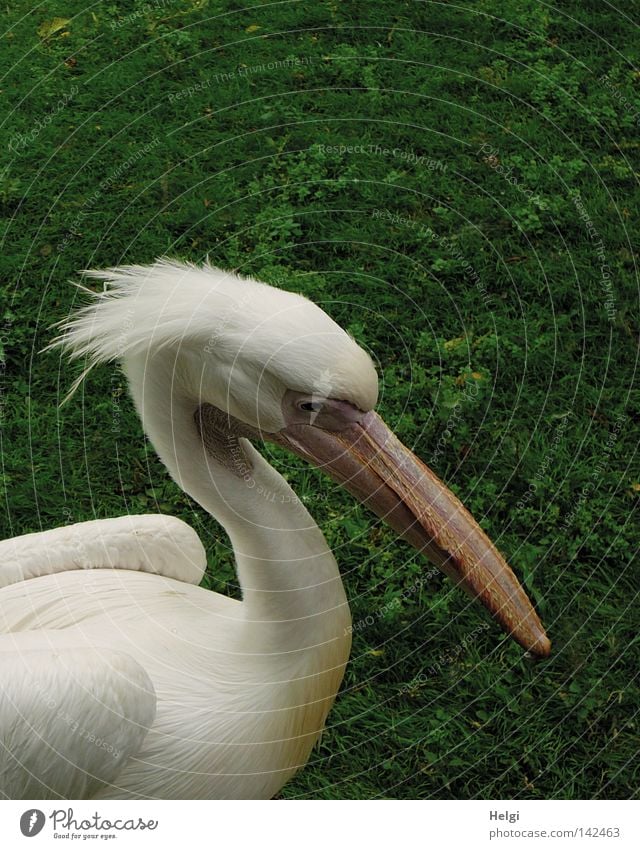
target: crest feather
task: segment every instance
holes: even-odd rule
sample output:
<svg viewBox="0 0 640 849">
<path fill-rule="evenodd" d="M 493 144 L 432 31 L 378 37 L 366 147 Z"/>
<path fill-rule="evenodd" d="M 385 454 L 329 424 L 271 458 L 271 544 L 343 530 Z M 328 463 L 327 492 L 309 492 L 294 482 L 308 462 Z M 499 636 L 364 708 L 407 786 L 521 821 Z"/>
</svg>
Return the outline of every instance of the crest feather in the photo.
<svg viewBox="0 0 640 849">
<path fill-rule="evenodd" d="M 90 296 L 90 302 L 56 325 L 59 333 L 45 350 L 62 349 L 74 359 L 85 358 L 86 368 L 74 383 L 65 401 L 75 392 L 94 365 L 168 348 L 183 349 L 229 364 L 247 362 L 274 373 L 287 387 L 312 392 L 330 373 L 334 397 L 352 400 L 363 409 L 372 408 L 377 398 L 377 378 L 368 354 L 319 307 L 302 296 L 215 268 L 207 262 L 203 266 L 161 258 L 150 266 L 133 265 L 84 272 L 85 278 L 104 282 L 103 291 L 96 292 L 81 284 L 79 288 Z"/>
</svg>

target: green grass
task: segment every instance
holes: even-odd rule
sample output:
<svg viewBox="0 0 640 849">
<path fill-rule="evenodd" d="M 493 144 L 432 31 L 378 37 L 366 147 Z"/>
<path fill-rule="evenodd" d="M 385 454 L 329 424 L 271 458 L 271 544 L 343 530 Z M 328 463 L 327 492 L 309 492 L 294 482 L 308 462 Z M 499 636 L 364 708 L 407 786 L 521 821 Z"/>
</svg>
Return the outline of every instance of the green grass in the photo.
<svg viewBox="0 0 640 849">
<path fill-rule="evenodd" d="M 507 556 L 538 606 L 555 646 L 550 660 L 533 664 L 445 579 L 424 576 L 426 565 L 345 494 L 301 463 L 289 476 L 337 552 L 356 622 L 352 660 L 326 732 L 309 765 L 282 791 L 286 798 L 624 798 L 638 795 L 638 505 L 637 428 L 640 416 L 638 383 L 637 168 L 640 76 L 633 8 L 570 0 L 558 9 L 536 2 L 484 0 L 470 4 L 291 2 L 238 11 L 220 2 L 102 3 L 6 3 L 0 65 L 5 106 L 0 180 L 3 376 L 2 405 L 3 536 L 99 517 L 159 510 L 185 518 L 201 533 L 210 553 L 210 584 L 218 591 L 236 593 L 231 554 L 222 530 L 175 487 L 145 441 L 118 372 L 97 368 L 70 405 L 56 407 L 78 370 L 39 350 L 51 339 L 50 323 L 67 315 L 78 294 L 67 282 L 81 268 L 150 261 L 163 254 L 213 262 L 303 293 L 317 301 L 373 353 L 381 377 L 381 413 L 456 491 Z M 601 280 L 602 261 L 612 277 Z"/>
</svg>

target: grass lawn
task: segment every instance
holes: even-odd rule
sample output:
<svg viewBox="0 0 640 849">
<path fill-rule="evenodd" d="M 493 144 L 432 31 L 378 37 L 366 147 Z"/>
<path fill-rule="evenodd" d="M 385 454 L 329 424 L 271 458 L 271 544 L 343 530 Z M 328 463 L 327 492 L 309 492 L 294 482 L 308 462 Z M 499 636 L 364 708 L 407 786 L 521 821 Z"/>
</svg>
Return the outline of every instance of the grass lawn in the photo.
<svg viewBox="0 0 640 849">
<path fill-rule="evenodd" d="M 81 268 L 149 262 L 161 254 L 213 263 L 309 295 L 370 350 L 380 371 L 382 417 L 459 495 L 511 562 L 536 604 L 555 646 L 549 661 L 532 662 L 475 606 L 320 473 L 287 459 L 288 478 L 320 524 L 341 566 L 355 622 L 352 660 L 322 741 L 308 765 L 283 791 L 284 798 L 623 798 L 639 796 L 639 740 L 638 467 L 638 173 L 640 89 L 636 4 L 613 5 L 573 0 L 554 6 L 526 0 L 480 0 L 464 5 L 436 3 L 280 2 L 243 9 L 213 0 L 35 4 L 11 0 L 4 5 L 1 61 L 3 113 L 0 171 L 2 370 L 2 537 L 95 518 L 157 511 L 181 516 L 199 532 L 210 552 L 209 584 L 216 591 L 237 594 L 232 556 L 222 529 L 176 488 L 143 436 L 118 370 L 96 368 L 70 404 L 57 407 L 80 368 L 39 352 L 53 335 L 49 327 L 79 302 L 70 281 Z"/>
</svg>

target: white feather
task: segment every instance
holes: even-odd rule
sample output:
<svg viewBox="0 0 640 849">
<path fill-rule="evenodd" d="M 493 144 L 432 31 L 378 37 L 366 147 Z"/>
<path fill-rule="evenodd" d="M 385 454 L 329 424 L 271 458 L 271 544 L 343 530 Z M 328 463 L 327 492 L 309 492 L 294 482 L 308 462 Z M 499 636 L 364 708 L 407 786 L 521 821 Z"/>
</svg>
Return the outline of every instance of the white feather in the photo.
<svg viewBox="0 0 640 849">
<path fill-rule="evenodd" d="M 59 324 L 62 333 L 48 347 L 64 347 L 75 358 L 88 358 L 90 368 L 96 364 L 138 355 L 149 356 L 167 348 L 189 354 L 208 362 L 212 368 L 226 367 L 238 371 L 247 370 L 252 377 L 265 371 L 291 389 L 312 393 L 321 384 L 330 384 L 332 397 L 350 401 L 363 410 L 373 409 L 377 400 L 377 377 L 369 355 L 317 305 L 301 296 L 206 265 L 202 267 L 163 259 L 150 266 L 128 266 L 101 271 L 86 271 L 86 277 L 105 282 L 104 292 L 92 293 L 93 301 Z"/>
</svg>

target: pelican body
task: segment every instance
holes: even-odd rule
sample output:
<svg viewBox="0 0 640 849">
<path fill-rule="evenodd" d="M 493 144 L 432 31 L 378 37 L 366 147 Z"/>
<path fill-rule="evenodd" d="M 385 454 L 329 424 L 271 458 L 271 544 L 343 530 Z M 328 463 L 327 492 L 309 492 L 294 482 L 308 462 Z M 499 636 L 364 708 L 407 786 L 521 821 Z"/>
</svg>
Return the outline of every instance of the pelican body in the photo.
<svg viewBox="0 0 640 849">
<path fill-rule="evenodd" d="M 119 360 L 146 434 L 176 483 L 224 526 L 233 548 L 242 598 L 240 602 L 199 587 L 206 565 L 205 551 L 196 533 L 179 519 L 158 515 L 132 516 L 82 523 L 0 542 L 0 796 L 7 798 L 272 798 L 306 762 L 338 691 L 350 651 L 350 612 L 336 561 L 317 525 L 289 485 L 252 443 L 278 444 L 325 470 L 484 605 L 508 633 L 533 654 L 548 655 L 550 645 L 536 614 L 508 565 L 455 496 L 397 439 L 375 412 L 378 379 L 369 356 L 319 308 L 303 297 L 215 269 L 162 260 L 149 267 L 132 266 L 87 274 L 106 285 L 64 323 L 54 343 L 88 363 L 82 378 L 95 364 Z"/>
</svg>

